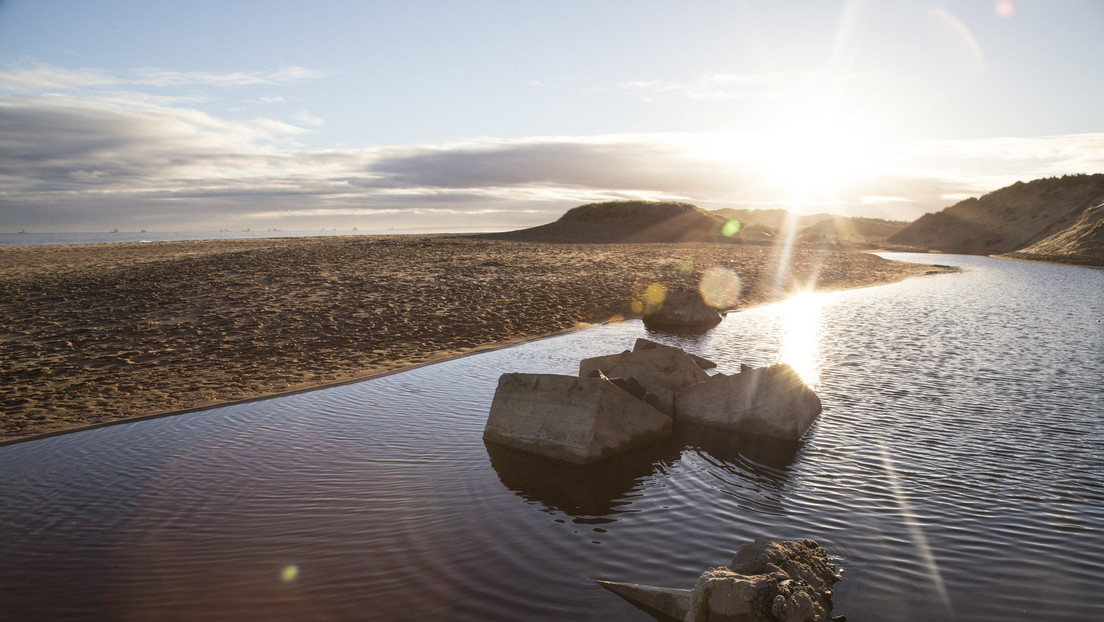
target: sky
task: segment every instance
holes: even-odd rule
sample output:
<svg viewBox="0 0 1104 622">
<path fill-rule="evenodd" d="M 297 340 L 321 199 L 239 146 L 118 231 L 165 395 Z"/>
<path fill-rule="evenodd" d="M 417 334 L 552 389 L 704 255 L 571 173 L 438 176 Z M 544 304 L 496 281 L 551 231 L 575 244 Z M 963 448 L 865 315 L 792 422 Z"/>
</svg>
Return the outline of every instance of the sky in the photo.
<svg viewBox="0 0 1104 622">
<path fill-rule="evenodd" d="M 206 2 L 0 0 L 0 231 L 165 231 L 350 229 L 501 230 L 546 223 L 581 203 L 622 199 L 680 200 L 706 208 L 774 208 L 907 220 L 1021 180 L 1104 171 L 1104 3 L 1098 0 L 601 1 L 426 1 Z"/>
</svg>

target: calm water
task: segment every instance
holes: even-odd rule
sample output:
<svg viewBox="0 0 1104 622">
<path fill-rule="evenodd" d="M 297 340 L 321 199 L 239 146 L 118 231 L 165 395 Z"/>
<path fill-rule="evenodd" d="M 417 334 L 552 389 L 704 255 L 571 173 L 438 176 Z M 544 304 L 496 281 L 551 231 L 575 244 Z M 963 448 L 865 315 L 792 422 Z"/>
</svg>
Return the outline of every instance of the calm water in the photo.
<svg viewBox="0 0 1104 622">
<path fill-rule="evenodd" d="M 414 234 L 438 233 L 443 231 L 436 229 L 411 229 L 393 230 L 371 231 L 332 230 L 312 231 L 228 231 L 204 232 L 126 232 L 58 233 L 0 233 L 0 247 L 9 246 L 25 246 L 154 242 L 198 240 L 247 239 L 297 237 L 328 237 L 332 236 Z"/>
<path fill-rule="evenodd" d="M 6 619 L 122 619 L 645 620 L 649 619 L 591 582 L 592 576 L 687 588 L 705 567 L 726 563 L 741 543 L 759 536 L 818 539 L 846 572 L 836 591 L 836 612 L 853 620 L 1104 620 L 1104 271 L 969 257 L 941 256 L 936 261 L 964 266 L 964 273 L 803 299 L 735 314 L 700 339 L 650 334 L 636 321 L 616 324 L 352 385 L 261 402 L 83 432 L 0 448 L 0 615 Z M 815 385 L 826 410 L 796 452 L 688 433 L 594 469 L 568 468 L 484 445 L 480 436 L 499 373 L 507 371 L 574 373 L 579 358 L 630 348 L 637 336 L 649 336 L 715 359 L 724 371 L 788 359 Z"/>
</svg>

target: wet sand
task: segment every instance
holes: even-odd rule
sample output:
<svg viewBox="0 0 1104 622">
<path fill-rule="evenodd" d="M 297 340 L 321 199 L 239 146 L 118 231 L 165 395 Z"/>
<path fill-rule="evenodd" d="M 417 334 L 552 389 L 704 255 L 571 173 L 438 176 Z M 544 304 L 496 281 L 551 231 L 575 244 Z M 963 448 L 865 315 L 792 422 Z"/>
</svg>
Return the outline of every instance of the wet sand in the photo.
<svg viewBox="0 0 1104 622">
<path fill-rule="evenodd" d="M 814 247 L 795 248 L 776 287 L 780 251 L 767 246 L 712 244 L 545 244 L 450 236 L 355 236 L 0 248 L 0 441 L 72 428 L 259 397 L 363 378 L 484 348 L 539 337 L 630 313 L 648 285 L 696 286 L 704 269 L 722 265 L 738 272 L 743 285 L 739 308 L 776 300 L 811 283 L 819 290 L 872 286 L 927 272 L 931 267 L 887 261 L 872 255 Z"/>
</svg>

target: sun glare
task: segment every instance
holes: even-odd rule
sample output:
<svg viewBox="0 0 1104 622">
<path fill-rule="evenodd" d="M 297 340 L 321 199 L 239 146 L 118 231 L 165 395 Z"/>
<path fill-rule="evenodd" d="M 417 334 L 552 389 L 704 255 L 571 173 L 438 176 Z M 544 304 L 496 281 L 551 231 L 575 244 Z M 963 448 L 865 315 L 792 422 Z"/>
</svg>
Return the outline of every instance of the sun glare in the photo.
<svg viewBox="0 0 1104 622">
<path fill-rule="evenodd" d="M 783 334 L 780 354 L 783 362 L 788 363 L 809 386 L 815 388 L 819 385 L 820 377 L 819 330 L 821 310 L 824 304 L 824 294 L 800 293 L 782 303 L 781 321 Z"/>
<path fill-rule="evenodd" d="M 764 130 L 762 149 L 758 161 L 769 181 L 790 193 L 792 198 L 802 198 L 832 196 L 843 183 L 872 171 L 877 159 L 877 148 L 872 129 L 855 117 L 815 103 L 784 108 L 773 123 Z"/>
</svg>

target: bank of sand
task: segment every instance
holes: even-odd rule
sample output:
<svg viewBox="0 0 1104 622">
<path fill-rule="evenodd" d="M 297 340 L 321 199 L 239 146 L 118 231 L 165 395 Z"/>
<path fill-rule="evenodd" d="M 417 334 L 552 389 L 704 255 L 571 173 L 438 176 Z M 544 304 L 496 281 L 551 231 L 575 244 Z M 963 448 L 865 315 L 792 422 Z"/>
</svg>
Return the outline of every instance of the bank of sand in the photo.
<svg viewBox="0 0 1104 622">
<path fill-rule="evenodd" d="M 361 378 L 492 345 L 534 338 L 629 312 L 648 285 L 696 286 L 704 269 L 720 265 L 738 272 L 743 285 L 739 307 L 775 300 L 812 282 L 821 290 L 876 285 L 924 272 L 931 267 L 886 261 L 873 255 L 808 247 L 793 250 L 779 287 L 773 287 L 779 263 L 778 249 L 764 246 L 712 244 L 543 244 L 449 236 L 355 236 L 0 248 L 0 440 L 268 395 Z"/>
</svg>

